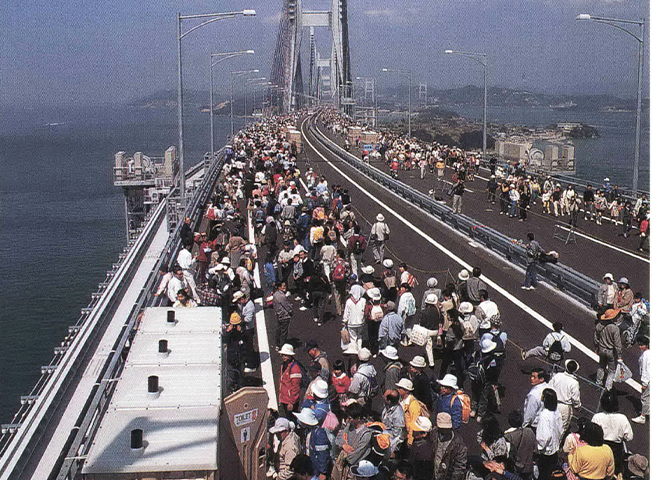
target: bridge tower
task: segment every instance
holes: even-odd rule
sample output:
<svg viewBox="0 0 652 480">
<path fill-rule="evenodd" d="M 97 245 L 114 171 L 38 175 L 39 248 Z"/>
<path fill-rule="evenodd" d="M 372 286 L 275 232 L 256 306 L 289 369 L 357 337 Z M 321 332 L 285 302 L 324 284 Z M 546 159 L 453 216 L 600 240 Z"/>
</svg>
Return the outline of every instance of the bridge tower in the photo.
<svg viewBox="0 0 652 480">
<path fill-rule="evenodd" d="M 427 105 L 428 101 L 428 88 L 427 83 L 421 83 L 419 84 L 418 97 L 419 103 L 422 105 Z"/>
<path fill-rule="evenodd" d="M 349 48 L 347 0 L 330 0 L 330 9 L 321 11 L 309 11 L 302 8 L 302 0 L 284 0 L 282 15 L 280 20 L 276 46 L 270 78 L 278 93 L 270 97 L 275 99 L 275 107 L 278 111 L 291 112 L 307 104 L 315 104 L 322 100 L 331 101 L 339 107 L 349 110 L 353 103 Z M 315 35 L 315 28 L 329 28 L 331 36 L 331 49 L 329 58 L 323 58 L 317 50 Z M 309 30 L 309 46 L 308 93 L 304 92 L 303 75 L 301 64 L 301 49 L 304 28 Z"/>
</svg>

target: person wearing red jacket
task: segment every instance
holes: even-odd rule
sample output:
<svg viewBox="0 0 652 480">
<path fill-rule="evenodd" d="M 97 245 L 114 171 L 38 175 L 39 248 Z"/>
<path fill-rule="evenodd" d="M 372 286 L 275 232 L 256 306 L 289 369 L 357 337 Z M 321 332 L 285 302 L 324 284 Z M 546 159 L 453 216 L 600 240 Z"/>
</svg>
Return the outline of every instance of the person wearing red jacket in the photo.
<svg viewBox="0 0 652 480">
<path fill-rule="evenodd" d="M 198 274 L 198 282 L 202 284 L 207 282 L 206 271 L 210 262 L 211 255 L 216 245 L 216 240 L 210 241 L 209 242 L 207 233 L 201 233 L 200 235 L 196 235 L 194 240 L 199 248 L 197 256 L 197 261 L 199 265 Z"/>
<path fill-rule="evenodd" d="M 284 344 L 279 352 L 282 358 L 279 389 L 279 402 L 282 409 L 281 413 L 287 418 L 291 420 L 295 417 L 291 413 L 299 411 L 302 374 L 301 368 L 295 360 L 295 354 L 293 346 L 288 343 Z"/>
</svg>

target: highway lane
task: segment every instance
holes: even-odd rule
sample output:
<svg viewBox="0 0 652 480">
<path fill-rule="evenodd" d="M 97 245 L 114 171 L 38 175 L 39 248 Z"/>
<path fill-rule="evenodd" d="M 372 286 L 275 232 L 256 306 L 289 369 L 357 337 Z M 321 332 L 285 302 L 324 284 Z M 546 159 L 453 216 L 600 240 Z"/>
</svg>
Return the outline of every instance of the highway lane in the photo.
<svg viewBox="0 0 652 480">
<path fill-rule="evenodd" d="M 528 211 L 528 219 L 524 222 L 499 214 L 499 202 L 492 204 L 487 201 L 485 189 L 486 181 L 479 178 L 472 182 L 467 182 L 467 190 L 464 196 L 463 213 L 477 220 L 479 225 L 487 225 L 514 239 L 525 239 L 528 232 L 533 232 L 546 250 L 554 250 L 559 253 L 561 262 L 599 281 L 604 273 L 611 272 L 616 278 L 627 276 L 634 291 L 648 292 L 650 287 L 649 278 L 649 255 L 637 251 L 639 237 L 630 235 L 628 239 L 617 235 L 622 231 L 622 227 L 611 224 L 605 220 L 603 226 L 599 226 L 580 217 L 577 242 L 566 245 L 563 241 L 553 237 L 556 225 L 568 226 L 568 216 L 559 218 L 541 213 L 541 200 Z M 436 175 L 427 173 L 425 178 L 421 180 L 419 169 L 399 172 L 399 180 L 424 193 L 428 193 L 429 189 L 437 188 L 437 193 L 450 207 L 453 201 L 444 194 L 449 184 L 440 185 L 436 179 Z M 318 125 L 321 132 L 340 145 L 343 145 L 343 137 L 334 134 Z M 387 172 L 388 168 L 381 159 L 370 163 L 381 170 Z M 445 179 L 449 183 L 452 179 L 452 170 L 447 168 Z M 484 169 L 480 176 L 487 178 L 489 173 Z M 352 147 L 352 153 L 359 155 L 360 150 Z M 597 260 L 587 262 L 587 257 Z M 595 241 L 582 235 L 591 236 Z"/>
<path fill-rule="evenodd" d="M 311 165 L 316 172 L 327 177 L 330 185 L 340 184 L 351 193 L 356 215 L 372 220 L 379 211 L 383 211 L 393 233 L 388 245 L 395 262 L 404 261 L 409 264 L 420 283 L 414 295 L 419 301 L 430 273 L 448 270 L 454 275 L 461 269 L 460 265 L 448 255 L 406 225 L 396 216 L 379 207 L 379 202 L 385 203 L 420 230 L 454 255 L 482 268 L 484 274 L 517 300 L 529 305 L 541 316 L 551 321 L 564 320 L 570 334 L 590 347 L 593 320 L 589 311 L 551 289 L 540 287 L 536 292 L 525 292 L 520 289 L 523 273 L 492 254 L 469 243 L 467 239 L 402 201 L 381 187 L 374 185 L 332 154 L 324 153 L 325 157 L 350 178 L 346 178 L 320 157 L 306 141 L 305 152 L 300 159 L 300 169 Z M 510 339 L 517 344 L 528 348 L 540 343 L 549 329 L 517 304 L 490 288 L 492 296 L 499 305 Z M 339 341 L 340 319 L 335 317 L 320 328 L 313 322 L 311 312 L 299 312 L 297 304 L 296 313 L 290 327 L 290 334 L 297 344 L 315 338 L 333 361 L 342 357 Z M 506 428 L 505 415 L 514 408 L 522 408 L 524 398 L 529 388 L 529 377 L 521 371 L 536 365 L 537 361 L 523 363 L 520 359 L 520 350 L 510 342 L 508 346 L 508 359 L 501 379 L 505 387 L 502 423 Z M 639 397 L 631 387 L 622 386 L 621 409 L 630 417 L 636 413 L 630 401 Z M 587 376 L 594 373 L 596 365 L 589 357 L 575 349 L 570 356 L 579 360 L 581 367 L 580 373 Z M 634 451 L 647 451 L 648 441 L 645 428 L 634 425 L 636 439 L 630 445 Z M 590 410 L 595 410 L 599 392 L 587 385 L 582 386 L 583 402 Z M 475 422 L 464 428 L 464 435 L 473 451 L 478 448 L 474 438 L 479 426 Z M 420 347 L 401 348 L 401 356 L 405 361 L 424 351 Z M 266 318 L 271 342 L 276 327 L 272 312 L 268 312 Z M 637 366 L 637 355 L 633 350 L 626 353 L 626 362 L 632 366 Z M 278 382 L 279 356 L 273 351 L 272 359 L 276 383 Z M 442 285 L 447 279 L 445 272 L 434 275 Z M 309 363 L 308 355 L 300 351 L 298 358 L 305 364 Z M 380 359 L 373 359 L 377 369 L 382 370 Z M 370 226 L 361 220 L 365 233 L 369 232 Z M 428 371 L 432 375 L 439 373 L 439 361 L 434 372 Z M 361 187 L 369 191 L 371 198 L 361 191 Z M 308 140 L 317 146 L 309 135 Z M 365 257 L 370 261 L 370 251 Z M 381 408 L 377 401 L 374 408 Z"/>
</svg>

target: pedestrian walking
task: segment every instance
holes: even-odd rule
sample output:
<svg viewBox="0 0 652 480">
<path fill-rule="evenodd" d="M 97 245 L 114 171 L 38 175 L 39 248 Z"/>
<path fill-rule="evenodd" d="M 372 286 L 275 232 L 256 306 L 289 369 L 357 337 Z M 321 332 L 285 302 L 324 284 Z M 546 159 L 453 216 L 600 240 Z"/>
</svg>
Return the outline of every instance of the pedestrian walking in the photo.
<svg viewBox="0 0 652 480">
<path fill-rule="evenodd" d="M 371 244 L 373 257 L 376 264 L 380 264 L 384 258 L 385 244 L 389 238 L 390 234 L 390 230 L 388 226 L 385 222 L 384 216 L 380 213 L 376 217 L 376 222 L 372 225 L 369 244 Z"/>
<path fill-rule="evenodd" d="M 637 339 L 637 343 L 641 352 L 639 359 L 639 369 L 641 386 L 642 390 L 641 399 L 642 406 L 640 415 L 632 419 L 633 422 L 640 424 L 644 424 L 649 421 L 650 399 L 650 392 L 649 388 L 650 376 L 650 369 L 652 362 L 652 355 L 649 349 L 649 338 L 645 336 L 639 336 Z"/>
<path fill-rule="evenodd" d="M 600 318 L 595 327 L 594 336 L 594 347 L 599 356 L 599 364 L 597 372 L 596 381 L 599 385 L 604 385 L 607 390 L 611 389 L 615 376 L 616 362 L 622 361 L 622 344 L 620 330 L 614 322 L 620 312 L 615 309 L 608 309 Z"/>
<path fill-rule="evenodd" d="M 525 290 L 532 290 L 536 289 L 538 282 L 536 271 L 541 251 L 541 246 L 535 239 L 534 233 L 528 233 L 527 236 L 528 243 L 526 245 L 526 273 L 524 285 L 521 288 Z"/>
<path fill-rule="evenodd" d="M 275 340 L 277 352 L 285 344 L 288 336 L 289 325 L 294 312 L 291 304 L 287 296 L 287 284 L 282 281 L 276 283 L 276 290 L 273 295 L 273 307 L 276 317 L 277 325 Z"/>
</svg>

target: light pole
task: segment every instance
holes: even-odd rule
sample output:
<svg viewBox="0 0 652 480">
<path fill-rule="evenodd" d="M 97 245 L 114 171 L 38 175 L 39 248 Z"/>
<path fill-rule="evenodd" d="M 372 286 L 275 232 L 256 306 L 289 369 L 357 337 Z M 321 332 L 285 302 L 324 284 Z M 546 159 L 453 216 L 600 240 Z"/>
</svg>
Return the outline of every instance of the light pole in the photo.
<svg viewBox="0 0 652 480">
<path fill-rule="evenodd" d="M 230 72 L 230 115 L 230 135 L 232 139 L 234 132 L 234 126 L 233 105 L 234 97 L 233 93 L 234 83 L 234 78 L 236 77 L 245 75 L 253 73 L 259 73 L 259 69 L 251 69 L 253 70 L 233 71 Z"/>
<path fill-rule="evenodd" d="M 632 187 L 633 196 L 637 197 L 640 154 L 641 120 L 642 112 L 642 91 L 644 60 L 645 20 L 627 20 L 593 16 L 589 14 L 581 14 L 576 17 L 576 20 L 589 21 L 593 21 L 614 27 L 626 33 L 638 41 L 639 46 L 638 53 L 638 75 L 637 98 L 635 141 L 635 148 L 633 172 Z M 638 25 L 640 32 L 638 35 L 620 25 Z"/>
<path fill-rule="evenodd" d="M 252 9 L 248 9 L 236 12 L 226 12 L 205 14 L 185 15 L 177 14 L 177 41 L 178 85 L 177 99 L 178 107 L 178 125 L 179 147 L 179 172 L 180 188 L 181 206 L 185 209 L 185 182 L 184 159 L 183 124 L 183 99 L 182 66 L 182 52 L 181 45 L 182 39 L 194 31 L 206 25 L 216 21 L 231 18 L 238 16 L 256 16 L 256 11 Z M 199 19 L 203 21 L 183 33 L 183 20 L 191 20 L 194 19 Z"/>
<path fill-rule="evenodd" d="M 265 77 L 259 77 L 257 78 L 249 78 L 245 80 L 244 84 L 245 88 L 244 101 L 244 116 L 245 126 L 247 122 L 247 104 L 248 86 L 252 84 L 254 82 L 261 82 L 268 79 Z"/>
<path fill-rule="evenodd" d="M 412 73 L 410 70 L 404 71 L 406 70 L 400 70 L 384 68 L 380 71 L 385 72 L 395 73 L 408 79 L 409 83 L 408 100 L 408 137 L 411 137 L 411 101 L 412 79 Z"/>
<path fill-rule="evenodd" d="M 462 56 L 470 58 L 479 63 L 483 66 L 484 101 L 483 112 L 483 161 L 486 161 L 487 139 L 487 69 L 488 67 L 487 54 L 483 53 L 464 52 L 449 50 L 445 50 L 444 54 L 450 54 Z"/>
<path fill-rule="evenodd" d="M 257 79 L 247 79 L 246 86 L 253 86 L 253 92 L 252 107 L 251 106 L 252 113 L 252 117 L 255 112 L 256 102 L 256 91 L 257 87 L 265 86 L 270 87 L 272 83 L 264 80 L 268 80 L 264 77 Z"/>
<path fill-rule="evenodd" d="M 214 145 L 214 96 L 214 91 L 213 68 L 219 63 L 234 57 L 246 54 L 253 54 L 255 50 L 246 50 L 242 51 L 219 53 L 212 53 L 210 56 L 210 134 L 211 160 L 214 160 L 214 154 L 215 150 Z"/>
</svg>

